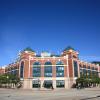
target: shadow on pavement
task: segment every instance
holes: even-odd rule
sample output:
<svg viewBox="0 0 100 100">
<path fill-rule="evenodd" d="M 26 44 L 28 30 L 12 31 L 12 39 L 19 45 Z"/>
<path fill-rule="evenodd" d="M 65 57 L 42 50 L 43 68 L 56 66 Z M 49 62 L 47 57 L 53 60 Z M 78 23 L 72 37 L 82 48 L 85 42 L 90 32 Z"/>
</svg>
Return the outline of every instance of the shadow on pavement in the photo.
<svg viewBox="0 0 100 100">
<path fill-rule="evenodd" d="M 91 99 L 98 98 L 100 99 L 100 95 L 97 95 L 99 96 L 87 98 L 81 99 L 79 100 L 87 100 Z"/>
</svg>

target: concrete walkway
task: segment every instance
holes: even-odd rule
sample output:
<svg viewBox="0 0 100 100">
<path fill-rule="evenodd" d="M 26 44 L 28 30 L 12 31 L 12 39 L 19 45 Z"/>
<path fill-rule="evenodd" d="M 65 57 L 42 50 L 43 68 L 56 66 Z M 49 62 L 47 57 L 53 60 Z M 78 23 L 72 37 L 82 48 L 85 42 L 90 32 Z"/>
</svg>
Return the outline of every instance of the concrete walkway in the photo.
<svg viewBox="0 0 100 100">
<path fill-rule="evenodd" d="M 35 90 L 37 91 L 31 90 L 26 90 L 10 89 L 0 89 L 0 100 L 100 100 L 100 88 L 88 88 L 79 90 L 75 89 L 72 89 L 68 90 L 64 89 L 50 90 L 39 90 L 41 91 Z"/>
</svg>

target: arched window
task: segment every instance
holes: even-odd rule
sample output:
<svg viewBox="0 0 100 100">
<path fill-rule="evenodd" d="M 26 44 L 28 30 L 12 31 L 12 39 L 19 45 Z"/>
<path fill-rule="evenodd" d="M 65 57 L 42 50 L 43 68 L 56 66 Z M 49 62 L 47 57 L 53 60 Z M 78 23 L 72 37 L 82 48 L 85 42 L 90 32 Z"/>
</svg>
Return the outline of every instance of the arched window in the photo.
<svg viewBox="0 0 100 100">
<path fill-rule="evenodd" d="M 33 77 L 40 77 L 41 75 L 41 64 L 38 62 L 34 62 L 33 67 Z"/>
<path fill-rule="evenodd" d="M 23 73 L 24 75 L 24 62 L 21 62 L 20 71 L 20 78 L 23 78 L 24 77 Z"/>
<path fill-rule="evenodd" d="M 56 63 L 56 77 L 64 77 L 64 67 L 63 64 L 64 66 L 63 62 L 59 61 Z"/>
<path fill-rule="evenodd" d="M 47 77 L 52 77 L 52 63 L 50 62 L 46 62 L 44 66 L 44 76 Z"/>
<path fill-rule="evenodd" d="M 74 77 L 78 77 L 78 66 L 77 61 L 73 61 L 74 69 Z"/>
</svg>

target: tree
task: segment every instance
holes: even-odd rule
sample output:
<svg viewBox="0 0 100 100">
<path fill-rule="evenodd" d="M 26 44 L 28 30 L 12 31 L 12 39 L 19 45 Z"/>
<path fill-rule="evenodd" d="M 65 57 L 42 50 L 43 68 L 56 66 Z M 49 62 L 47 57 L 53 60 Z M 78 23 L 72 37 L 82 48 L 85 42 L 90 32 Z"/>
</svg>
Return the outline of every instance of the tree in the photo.
<svg viewBox="0 0 100 100">
<path fill-rule="evenodd" d="M 12 83 L 13 85 L 13 86 L 17 84 L 19 81 L 20 83 L 20 78 L 18 76 L 11 74 L 3 74 L 5 75 L 0 75 L 0 86 L 3 86 L 4 83 L 6 87 L 7 86 L 10 87 Z"/>
</svg>

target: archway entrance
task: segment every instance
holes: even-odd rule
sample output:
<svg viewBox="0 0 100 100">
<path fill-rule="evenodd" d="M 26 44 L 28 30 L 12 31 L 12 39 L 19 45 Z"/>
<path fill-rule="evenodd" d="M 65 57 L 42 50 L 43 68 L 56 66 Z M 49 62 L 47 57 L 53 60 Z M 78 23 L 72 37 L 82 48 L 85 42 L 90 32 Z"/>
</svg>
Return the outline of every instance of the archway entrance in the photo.
<svg viewBox="0 0 100 100">
<path fill-rule="evenodd" d="M 44 80 L 43 86 L 45 87 L 43 88 L 49 88 L 47 89 L 52 88 L 53 88 L 53 84 L 52 80 Z"/>
</svg>

